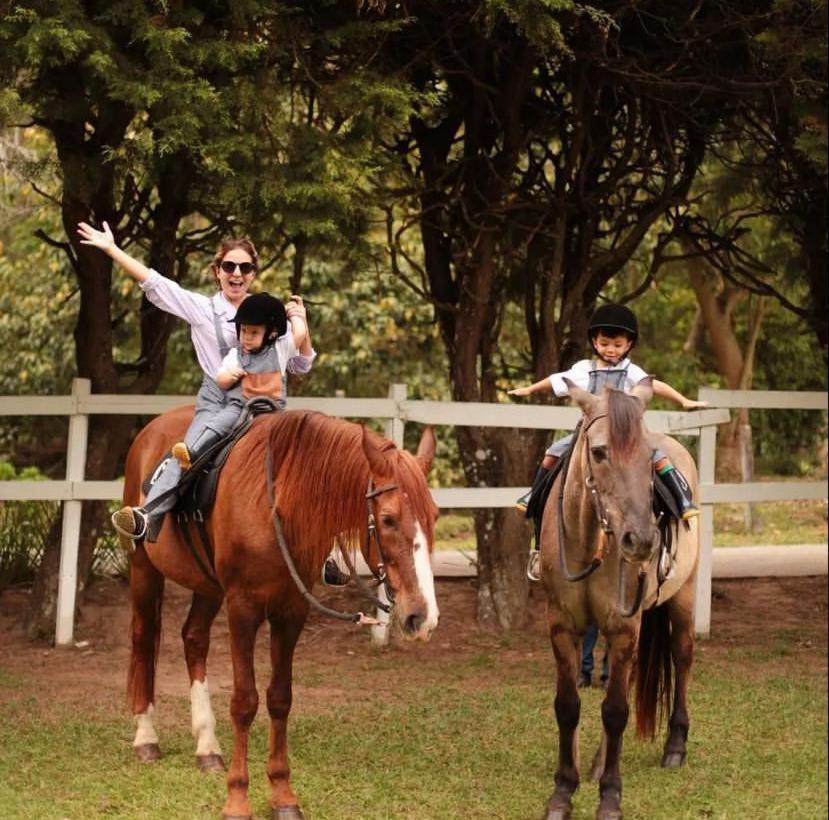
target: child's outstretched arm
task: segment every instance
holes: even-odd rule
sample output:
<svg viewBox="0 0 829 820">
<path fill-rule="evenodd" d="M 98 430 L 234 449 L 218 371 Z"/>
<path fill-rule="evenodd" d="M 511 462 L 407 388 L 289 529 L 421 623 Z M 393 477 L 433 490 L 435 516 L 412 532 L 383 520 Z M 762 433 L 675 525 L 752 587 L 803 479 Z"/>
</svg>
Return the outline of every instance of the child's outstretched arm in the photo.
<svg viewBox="0 0 829 820">
<path fill-rule="evenodd" d="M 707 407 L 708 403 L 704 401 L 697 401 L 689 399 L 666 383 L 658 380 L 654 379 L 652 383 L 653 391 L 655 395 L 671 400 L 685 409 L 690 409 L 702 407 Z"/>
<path fill-rule="evenodd" d="M 302 355 L 309 356 L 312 352 L 312 347 L 310 339 L 310 332 L 307 321 L 307 313 L 301 296 L 292 294 L 289 302 L 285 304 L 286 310 L 286 314 L 292 333 L 296 347 Z"/>
<path fill-rule="evenodd" d="M 519 387 L 508 391 L 508 395 L 520 396 L 521 397 L 528 396 L 534 393 L 543 392 L 552 392 L 552 385 L 549 378 L 546 378 L 531 385 Z"/>
<path fill-rule="evenodd" d="M 145 281 L 150 275 L 150 269 L 116 246 L 109 224 L 105 220 L 102 224 L 103 230 L 99 231 L 83 221 L 78 224 L 77 232 L 80 237 L 81 244 L 89 245 L 98 248 L 108 255 L 134 279 L 140 283 Z"/>
</svg>

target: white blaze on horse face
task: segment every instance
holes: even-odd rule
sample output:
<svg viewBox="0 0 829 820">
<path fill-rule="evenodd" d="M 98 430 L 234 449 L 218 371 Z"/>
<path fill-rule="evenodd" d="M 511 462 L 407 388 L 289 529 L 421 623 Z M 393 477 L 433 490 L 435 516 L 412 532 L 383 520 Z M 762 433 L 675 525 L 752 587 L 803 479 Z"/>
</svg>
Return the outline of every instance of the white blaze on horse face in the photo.
<svg viewBox="0 0 829 820">
<path fill-rule="evenodd" d="M 213 754 L 221 755 L 219 743 L 215 735 L 216 722 L 210 701 L 207 679 L 203 682 L 193 681 L 190 692 L 191 706 L 192 733 L 197 743 L 196 756 L 203 756 Z"/>
<path fill-rule="evenodd" d="M 152 720 L 153 708 L 151 703 L 147 708 L 146 712 L 135 715 L 136 731 L 133 746 L 136 747 L 153 744 L 158 744 L 158 737 Z"/>
<path fill-rule="evenodd" d="M 438 623 L 439 613 L 435 595 L 434 578 L 431 562 L 431 555 L 427 538 L 419 522 L 415 522 L 415 535 L 413 540 L 414 548 L 414 563 L 420 591 L 427 605 L 427 618 L 422 628 L 430 632 L 435 629 Z"/>
</svg>

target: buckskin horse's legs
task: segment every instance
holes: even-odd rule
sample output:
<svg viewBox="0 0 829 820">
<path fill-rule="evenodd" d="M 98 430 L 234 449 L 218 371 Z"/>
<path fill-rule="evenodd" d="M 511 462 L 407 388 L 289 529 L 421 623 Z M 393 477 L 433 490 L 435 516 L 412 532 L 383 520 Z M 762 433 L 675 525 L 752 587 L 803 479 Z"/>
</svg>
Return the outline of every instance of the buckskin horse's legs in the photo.
<svg viewBox="0 0 829 820">
<path fill-rule="evenodd" d="M 556 661 L 557 686 L 554 704 L 559 733 L 559 754 L 558 765 L 554 776 L 555 788 L 546 805 L 545 820 L 566 820 L 570 815 L 573 795 L 579 785 L 579 762 L 578 729 L 580 714 L 580 700 L 577 687 L 577 680 L 580 664 L 580 641 L 572 630 L 561 623 L 560 613 L 554 611 L 551 604 L 549 623 L 550 638 Z"/>
<path fill-rule="evenodd" d="M 196 741 L 196 761 L 200 771 L 225 771 L 219 743 L 215 734 L 215 716 L 211 705 L 206 674 L 207 655 L 209 650 L 211 626 L 222 604 L 222 597 L 214 598 L 194 593 L 189 612 L 181 632 L 190 683 L 192 733 Z"/>
<path fill-rule="evenodd" d="M 669 721 L 668 737 L 665 744 L 661 765 L 668 768 L 678 768 L 684 763 L 686 752 L 686 744 L 689 726 L 688 703 L 688 687 L 693 659 L 695 638 L 693 618 L 694 583 L 687 584 L 667 604 L 671 625 L 671 652 L 674 665 L 675 683 L 673 707 Z"/>
<path fill-rule="evenodd" d="M 222 816 L 228 820 L 249 820 L 252 816 L 248 796 L 249 775 L 248 768 L 248 751 L 249 729 L 258 708 L 258 696 L 255 683 L 254 664 L 254 653 L 256 634 L 264 618 L 261 609 L 242 595 L 237 595 L 227 600 L 234 683 L 230 706 L 230 712 L 233 729 L 234 745 L 231 763 L 227 776 L 228 794 Z"/>
<path fill-rule="evenodd" d="M 161 755 L 158 738 L 152 721 L 156 662 L 158 657 L 164 584 L 163 575 L 151 564 L 142 543 L 138 543 L 132 553 L 130 560 L 130 586 L 132 606 L 131 643 L 131 655 L 128 673 L 127 694 L 131 709 L 136 721 L 136 731 L 133 746 L 137 758 L 144 763 L 158 759 Z"/>
<path fill-rule="evenodd" d="M 271 622 L 271 652 L 272 676 L 267 692 L 267 706 L 270 718 L 267 772 L 271 787 L 271 820 L 302 820 L 303 816 L 296 795 L 290 785 L 290 770 L 287 746 L 287 722 L 292 703 L 292 666 L 294 649 L 304 624 L 304 619 L 284 621 L 273 618 Z"/>
<path fill-rule="evenodd" d="M 605 759 L 604 770 L 599 780 L 600 803 L 596 820 L 616 820 L 621 817 L 621 787 L 620 760 L 623 734 L 628 722 L 629 712 L 628 702 L 632 668 L 635 656 L 638 629 L 633 626 L 608 637 L 608 647 L 610 670 L 606 694 L 601 710 L 604 731 Z"/>
</svg>

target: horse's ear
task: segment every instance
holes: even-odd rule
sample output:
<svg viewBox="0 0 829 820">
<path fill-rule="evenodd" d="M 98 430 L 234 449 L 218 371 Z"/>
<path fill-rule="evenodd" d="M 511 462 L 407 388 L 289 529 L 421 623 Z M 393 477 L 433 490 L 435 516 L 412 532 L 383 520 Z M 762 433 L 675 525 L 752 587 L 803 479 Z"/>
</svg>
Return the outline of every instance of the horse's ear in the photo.
<svg viewBox="0 0 829 820">
<path fill-rule="evenodd" d="M 425 475 L 427 475 L 432 465 L 436 449 L 436 439 L 433 428 L 430 424 L 424 427 L 416 454 L 416 459 Z"/>
<path fill-rule="evenodd" d="M 571 380 L 564 376 L 563 380 L 567 386 L 569 396 L 575 400 L 586 414 L 588 415 L 598 400 L 597 397 L 577 385 Z"/>
<path fill-rule="evenodd" d="M 631 394 L 640 400 L 645 408 L 649 403 L 653 396 L 653 377 L 648 375 L 636 384 L 631 391 Z"/>
<path fill-rule="evenodd" d="M 387 476 L 391 475 L 391 470 L 384 453 L 377 444 L 373 437 L 364 425 L 362 431 L 362 446 L 370 467 L 372 473 Z"/>
</svg>

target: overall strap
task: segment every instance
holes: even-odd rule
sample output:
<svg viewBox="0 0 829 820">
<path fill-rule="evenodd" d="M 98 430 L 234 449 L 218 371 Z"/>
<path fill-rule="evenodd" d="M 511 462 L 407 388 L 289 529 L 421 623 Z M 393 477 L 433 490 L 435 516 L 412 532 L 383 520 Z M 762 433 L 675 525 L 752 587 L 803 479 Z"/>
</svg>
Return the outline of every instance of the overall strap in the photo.
<svg viewBox="0 0 829 820">
<path fill-rule="evenodd" d="M 215 298 L 214 296 L 210 301 L 212 310 L 215 330 L 219 352 L 222 359 L 227 355 L 230 350 L 230 348 L 225 341 L 224 334 L 222 330 L 221 320 L 216 307 Z"/>
</svg>

